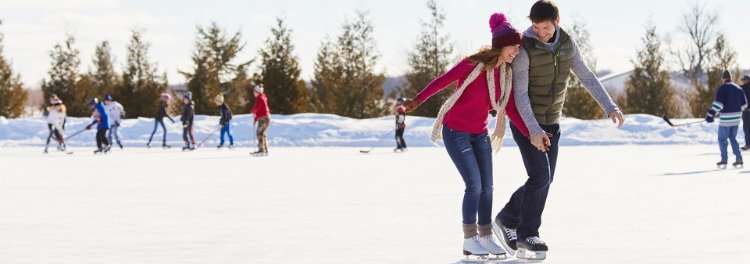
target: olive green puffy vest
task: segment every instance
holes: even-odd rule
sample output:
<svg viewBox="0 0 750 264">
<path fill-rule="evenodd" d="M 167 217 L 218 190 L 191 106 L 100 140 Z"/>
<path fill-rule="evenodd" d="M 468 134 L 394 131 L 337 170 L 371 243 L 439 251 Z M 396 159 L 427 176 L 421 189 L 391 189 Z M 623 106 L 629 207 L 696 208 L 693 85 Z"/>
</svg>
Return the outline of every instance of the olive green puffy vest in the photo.
<svg viewBox="0 0 750 264">
<path fill-rule="evenodd" d="M 573 45 L 568 34 L 561 29 L 559 31 L 560 36 L 558 40 L 561 45 L 554 53 L 545 48 L 543 44 L 537 39 L 525 37 L 522 45 L 529 57 L 529 95 L 532 108 L 538 123 L 545 125 L 557 124 L 561 116 L 567 88 L 567 84 L 570 76 L 572 63 L 574 56 L 573 51 Z"/>
</svg>

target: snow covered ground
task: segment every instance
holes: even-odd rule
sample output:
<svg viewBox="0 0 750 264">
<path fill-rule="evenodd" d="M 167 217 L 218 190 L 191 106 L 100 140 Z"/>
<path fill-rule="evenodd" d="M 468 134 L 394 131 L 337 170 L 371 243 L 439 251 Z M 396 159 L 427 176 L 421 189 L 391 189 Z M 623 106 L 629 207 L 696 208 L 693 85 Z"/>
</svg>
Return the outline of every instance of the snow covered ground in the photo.
<svg viewBox="0 0 750 264">
<path fill-rule="evenodd" d="M 306 147 L 310 146 L 339 147 L 370 147 L 384 137 L 390 140 L 394 122 L 393 117 L 387 117 L 368 119 L 354 119 L 326 114 L 297 114 L 295 115 L 274 115 L 268 133 L 268 143 L 270 147 Z M 620 129 L 613 126 L 610 120 L 584 121 L 572 118 L 564 118 L 561 122 L 563 134 L 561 145 L 566 146 L 591 145 L 616 145 L 627 144 L 644 145 L 667 144 L 715 144 L 717 125 L 705 123 L 673 128 L 668 126 L 660 117 L 645 115 L 627 115 L 625 125 Z M 43 146 L 48 134 L 46 120 L 40 117 L 33 118 L 7 119 L 0 117 L 0 147 L 25 146 Z M 145 146 L 154 127 L 154 121 L 150 118 L 126 119 L 120 128 L 125 146 Z M 405 139 L 410 147 L 419 146 L 432 146 L 428 136 L 435 119 L 407 116 Z M 248 115 L 237 115 L 232 121 L 234 138 L 239 146 L 249 146 L 254 140 L 252 118 Z M 215 131 L 219 120 L 217 116 L 197 116 L 195 126 L 196 139 L 200 141 Z M 182 145 L 182 128 L 177 117 L 178 123 L 173 124 L 167 121 L 168 134 L 167 139 L 171 145 Z M 94 129 L 68 140 L 69 146 L 94 146 Z M 91 121 L 87 118 L 69 118 L 65 132 L 69 135 L 81 130 Z M 216 135 L 207 139 L 207 145 L 214 146 L 220 141 Z M 516 145 L 507 132 L 505 146 Z M 160 127 L 154 139 L 157 143 L 161 141 L 162 132 Z M 701 119 L 673 120 L 676 123 L 696 121 Z M 395 145 L 392 140 L 381 142 L 383 146 Z M 492 119 L 489 125 L 495 125 Z"/>
<path fill-rule="evenodd" d="M 379 148 L 368 154 L 358 153 L 359 147 L 301 148 L 271 148 L 271 156 L 255 158 L 248 156 L 249 148 L 216 151 L 213 147 L 186 153 L 176 150 L 128 148 L 103 156 L 93 156 L 91 147 L 76 147 L 73 156 L 58 152 L 43 156 L 38 140 L 14 139 L 5 129 L 2 133 L 6 146 L 0 149 L 0 263 L 418 263 L 454 263 L 460 260 L 462 237 L 460 211 L 463 183 L 442 147 L 411 148 L 407 153 L 393 154 L 389 148 Z M 750 242 L 750 214 L 747 203 L 750 199 L 750 169 L 715 170 L 713 165 L 718 159 L 718 148 L 713 145 L 648 145 L 649 140 L 666 134 L 674 143 L 713 137 L 709 133 L 683 137 L 680 130 L 668 128 L 652 132 L 641 130 L 646 145 L 619 145 L 620 136 L 634 134 L 627 127 L 623 130 L 600 129 L 579 137 L 613 138 L 596 146 L 562 146 L 556 178 L 549 197 L 540 233 L 551 249 L 546 263 L 750 263 L 750 252 L 742 248 Z M 517 148 L 508 146 L 495 156 L 495 214 L 502 206 L 509 195 L 526 178 Z M 574 133 L 577 126 L 600 127 L 597 123 L 565 124 Z M 390 119 L 362 121 L 390 125 Z M 572 136 L 563 141 L 577 144 Z M 34 146 L 6 147 L 14 144 Z"/>
</svg>

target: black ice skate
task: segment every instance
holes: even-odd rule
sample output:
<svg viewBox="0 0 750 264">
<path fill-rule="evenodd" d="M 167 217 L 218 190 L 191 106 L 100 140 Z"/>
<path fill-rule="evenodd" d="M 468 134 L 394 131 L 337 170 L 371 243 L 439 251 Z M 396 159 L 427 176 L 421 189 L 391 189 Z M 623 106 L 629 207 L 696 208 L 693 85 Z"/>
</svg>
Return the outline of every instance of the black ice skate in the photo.
<svg viewBox="0 0 750 264">
<path fill-rule="evenodd" d="M 716 164 L 719 169 L 726 169 L 727 165 L 727 161 L 719 161 L 721 162 L 717 162 Z"/>
<path fill-rule="evenodd" d="M 255 152 L 253 152 L 249 153 L 253 156 L 257 157 L 264 156 L 268 156 L 268 152 L 267 151 L 263 151 L 259 150 Z"/>
<path fill-rule="evenodd" d="M 507 227 L 502 224 L 500 220 L 496 218 L 493 222 L 493 229 L 492 227 L 493 232 L 506 250 L 507 254 L 511 256 L 515 255 L 517 248 L 517 238 L 516 229 Z"/>
<path fill-rule="evenodd" d="M 744 164 L 742 160 L 738 160 L 740 161 L 737 161 L 732 164 L 734 168 L 743 168 L 744 166 Z"/>
<path fill-rule="evenodd" d="M 518 249 L 515 256 L 520 259 L 537 260 L 545 260 L 548 249 L 547 245 L 537 236 L 532 236 L 525 239 L 517 241 L 517 245 Z"/>
</svg>

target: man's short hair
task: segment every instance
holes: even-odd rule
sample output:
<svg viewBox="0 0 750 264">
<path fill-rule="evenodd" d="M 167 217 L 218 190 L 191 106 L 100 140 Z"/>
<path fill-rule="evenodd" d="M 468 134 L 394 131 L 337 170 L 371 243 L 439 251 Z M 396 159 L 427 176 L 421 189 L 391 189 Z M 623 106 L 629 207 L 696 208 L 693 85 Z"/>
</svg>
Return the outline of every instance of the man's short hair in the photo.
<svg viewBox="0 0 750 264">
<path fill-rule="evenodd" d="M 529 19 L 534 23 L 538 23 L 542 22 L 549 21 L 554 23 L 559 17 L 559 10 L 555 2 L 551 0 L 538 0 L 532 7 L 530 12 Z"/>
</svg>

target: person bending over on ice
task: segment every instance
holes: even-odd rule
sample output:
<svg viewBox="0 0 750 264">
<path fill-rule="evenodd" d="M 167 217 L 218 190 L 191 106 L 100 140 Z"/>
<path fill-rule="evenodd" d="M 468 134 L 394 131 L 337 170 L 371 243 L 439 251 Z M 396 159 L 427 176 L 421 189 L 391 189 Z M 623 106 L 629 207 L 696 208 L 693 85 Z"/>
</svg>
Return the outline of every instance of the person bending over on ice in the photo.
<svg viewBox="0 0 750 264">
<path fill-rule="evenodd" d="M 109 152 L 110 148 L 110 144 L 107 139 L 107 130 L 110 128 L 108 114 L 103 103 L 96 98 L 90 98 L 89 103 L 93 112 L 92 114 L 93 122 L 87 126 L 86 125 L 86 130 L 89 130 L 95 124 L 97 125 L 96 142 L 97 146 L 97 150 L 94 151 L 95 154 L 100 153 L 105 153 Z"/>
<path fill-rule="evenodd" d="M 230 128 L 231 125 L 232 113 L 231 111 L 224 101 L 224 97 L 222 94 L 219 94 L 214 98 L 214 102 L 217 104 L 220 115 L 221 116 L 219 124 L 221 128 L 220 143 L 216 148 L 220 149 L 224 146 L 224 138 L 225 134 L 228 135 L 229 141 L 230 143 L 229 148 L 232 149 L 234 144 L 233 136 L 232 136 Z"/>
<path fill-rule="evenodd" d="M 718 167 L 725 169 L 728 161 L 727 140 L 731 141 L 731 146 L 735 157 L 735 161 L 732 165 L 735 167 L 740 167 L 744 164 L 738 141 L 736 139 L 737 134 L 742 112 L 747 107 L 748 103 L 745 95 L 742 89 L 737 85 L 731 81 L 732 77 L 730 72 L 726 70 L 722 74 L 722 79 L 723 83 L 718 90 L 716 96 L 711 108 L 707 112 L 706 121 L 712 123 L 718 112 L 719 121 L 718 140 L 720 151 L 721 159 L 717 164 Z"/>
<path fill-rule="evenodd" d="M 406 100 L 402 97 L 398 97 L 395 109 L 395 120 L 396 126 L 395 131 L 395 138 L 397 145 L 396 149 L 394 149 L 394 152 L 399 151 L 406 151 L 407 146 L 403 137 L 406 125 L 405 124 L 405 108 L 403 104 Z"/>
<path fill-rule="evenodd" d="M 194 103 L 192 100 L 192 92 L 188 92 L 184 95 L 183 100 L 184 104 L 183 109 L 181 116 L 181 120 L 183 128 L 183 139 L 185 143 L 185 147 L 183 147 L 183 151 L 186 150 L 195 150 L 195 139 L 193 130 L 194 110 Z"/>
<path fill-rule="evenodd" d="M 154 120 L 154 127 L 146 147 L 150 147 L 151 142 L 156 131 L 160 124 L 163 131 L 163 141 L 162 148 L 169 148 L 170 146 L 166 144 L 167 129 L 164 124 L 163 119 L 165 117 L 169 119 L 172 123 L 176 122 L 168 115 L 167 110 L 168 105 L 170 101 L 171 97 L 168 93 L 162 93 L 160 96 L 159 106 L 155 115 Z"/>
<path fill-rule="evenodd" d="M 478 52 L 464 59 L 451 69 L 434 80 L 413 98 L 404 103 L 406 112 L 411 112 L 430 97 L 456 81 L 458 88 L 442 106 L 432 129 L 431 140 L 435 142 L 442 137 L 447 152 L 457 169 L 465 184 L 465 188 L 462 205 L 463 253 L 467 255 L 486 255 L 490 253 L 499 256 L 504 256 L 506 252 L 495 242 L 491 232 L 493 193 L 493 171 L 492 152 L 500 149 L 505 131 L 506 113 L 511 121 L 521 127 L 525 127 L 520 118 L 513 103 L 511 62 L 518 53 L 521 36 L 502 13 L 495 13 L 489 18 L 492 37 L 491 47 L 484 47 Z M 498 111 L 496 125 L 492 134 L 488 135 L 488 116 L 490 110 Z"/>
<path fill-rule="evenodd" d="M 57 95 L 53 94 L 50 99 L 51 106 L 47 107 L 47 121 L 48 125 L 49 133 L 46 144 L 48 146 L 51 139 L 54 138 L 58 143 L 57 149 L 61 151 L 66 151 L 66 146 L 64 140 L 64 128 L 66 116 L 66 108 L 61 99 Z M 45 148 L 45 153 L 47 153 L 47 148 Z"/>
<path fill-rule="evenodd" d="M 114 134 L 114 138 L 120 149 L 123 149 L 120 138 L 119 131 L 120 123 L 124 117 L 125 113 L 123 106 L 118 102 L 113 100 L 112 95 L 106 95 L 104 98 L 104 103 L 107 108 L 107 110 L 110 120 L 111 126 L 107 138 L 110 144 L 114 143 L 112 139 Z"/>
<path fill-rule="evenodd" d="M 253 108 L 251 112 L 254 116 L 254 127 L 257 122 L 256 136 L 258 143 L 258 151 L 250 154 L 257 155 L 268 155 L 267 142 L 267 136 L 266 132 L 270 123 L 270 110 L 268 105 L 267 98 L 264 92 L 263 84 L 262 83 L 254 88 L 255 103 Z"/>
<path fill-rule="evenodd" d="M 532 6 L 529 17 L 533 25 L 523 33 L 524 39 L 518 55 L 512 63 L 515 103 L 525 125 L 511 124 L 513 137 L 519 147 L 528 177 L 527 181 L 513 193 L 509 200 L 495 218 L 493 229 L 509 252 L 519 258 L 544 259 L 548 250 L 546 243 L 541 240 L 539 234 L 542 214 L 555 172 L 558 153 L 558 145 L 561 135 L 559 121 L 562 115 L 568 81 L 571 73 L 575 74 L 586 89 L 614 122 L 620 126 L 624 123 L 623 115 L 596 77 L 585 63 L 576 44 L 559 25 L 560 20 L 558 6 L 551 0 L 539 0 Z M 530 131 L 530 138 L 525 135 L 524 130 Z"/>
</svg>

